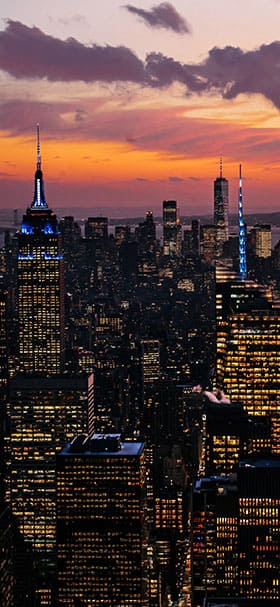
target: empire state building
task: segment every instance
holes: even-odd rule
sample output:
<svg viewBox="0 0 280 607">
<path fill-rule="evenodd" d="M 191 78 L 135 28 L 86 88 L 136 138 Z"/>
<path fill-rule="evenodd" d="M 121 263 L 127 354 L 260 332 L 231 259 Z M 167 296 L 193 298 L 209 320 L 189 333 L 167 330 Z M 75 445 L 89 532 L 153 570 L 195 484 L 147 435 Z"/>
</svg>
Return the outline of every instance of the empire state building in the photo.
<svg viewBox="0 0 280 607">
<path fill-rule="evenodd" d="M 18 238 L 18 302 L 20 367 L 22 371 L 47 375 L 61 373 L 64 357 L 64 299 L 62 242 L 56 215 L 49 209 L 45 199 L 43 175 L 41 168 L 39 129 L 37 125 L 37 168 L 35 174 L 34 193 L 33 202 L 24 215 Z"/>
</svg>

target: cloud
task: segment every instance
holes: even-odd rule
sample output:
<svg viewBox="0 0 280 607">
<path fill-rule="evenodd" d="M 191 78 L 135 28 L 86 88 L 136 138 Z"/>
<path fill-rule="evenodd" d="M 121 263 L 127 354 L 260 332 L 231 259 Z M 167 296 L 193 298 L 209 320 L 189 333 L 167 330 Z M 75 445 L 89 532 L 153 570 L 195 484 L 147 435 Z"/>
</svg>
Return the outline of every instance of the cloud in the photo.
<svg viewBox="0 0 280 607">
<path fill-rule="evenodd" d="M 143 82 L 144 78 L 143 65 L 140 59 L 129 49 L 123 46 L 118 47 L 93 45 L 87 47 L 72 37 L 64 41 L 46 34 L 36 27 L 31 28 L 17 21 L 8 20 L 6 29 L 0 33 L 0 67 L 16 78 L 46 78 L 51 81 L 77 81 L 91 82 L 98 81 L 109 82 L 120 81 Z"/>
<path fill-rule="evenodd" d="M 137 177 L 136 180 L 136 181 L 141 182 L 147 182 L 150 181 L 146 178 L 141 177 Z"/>
<path fill-rule="evenodd" d="M 176 183 L 177 182 L 183 182 L 184 180 L 185 179 L 175 176 L 169 176 L 169 178 L 168 178 L 170 182 Z"/>
<path fill-rule="evenodd" d="M 47 35 L 36 27 L 30 28 L 18 22 L 9 20 L 5 30 L 0 33 L 0 68 L 16 78 L 46 78 L 51 81 L 72 82 L 77 81 L 92 82 L 132 82 L 146 87 L 163 88 L 178 82 L 185 86 L 187 95 L 214 91 L 226 99 L 232 99 L 241 94 L 261 94 L 280 109 L 280 41 L 275 41 L 251 51 L 244 51 L 238 47 L 212 48 L 204 62 L 197 64 L 185 64 L 160 53 L 149 53 L 144 63 L 129 49 L 123 46 L 118 47 L 94 45 L 86 46 L 71 37 L 64 41 Z M 77 112 L 77 121 L 83 116 Z"/>
<path fill-rule="evenodd" d="M 191 28 L 187 22 L 176 10 L 170 2 L 163 2 L 158 5 L 153 6 L 151 10 L 145 10 L 128 4 L 123 7 L 131 13 L 136 15 L 142 19 L 148 26 L 158 28 L 170 29 L 179 34 L 191 33 Z"/>
</svg>

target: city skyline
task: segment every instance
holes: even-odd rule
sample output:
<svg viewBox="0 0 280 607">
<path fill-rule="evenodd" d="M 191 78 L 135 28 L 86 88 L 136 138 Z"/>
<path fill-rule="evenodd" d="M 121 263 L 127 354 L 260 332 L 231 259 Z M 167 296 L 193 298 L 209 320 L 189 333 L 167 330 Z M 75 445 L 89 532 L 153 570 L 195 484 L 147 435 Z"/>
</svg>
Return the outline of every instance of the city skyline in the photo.
<svg viewBox="0 0 280 607">
<path fill-rule="evenodd" d="M 0 174 L 1 207 L 24 207 L 29 205 L 32 195 L 29 178 L 34 167 L 34 136 L 36 123 L 41 122 L 43 167 L 47 180 L 47 197 L 51 207 L 76 206 L 94 207 L 127 206 L 132 208 L 159 206 L 164 199 L 177 199 L 181 214 L 208 213 L 213 207 L 213 181 L 219 174 L 219 156 L 223 155 L 224 176 L 230 183 L 229 210 L 235 212 L 238 198 L 238 164 L 243 162 L 245 211 L 276 210 L 280 191 L 277 181 L 279 165 L 279 77 L 278 64 L 280 44 L 277 40 L 280 5 L 276 0 L 254 3 L 254 16 L 249 2 L 246 6 L 239 1 L 225 4 L 217 0 L 208 5 L 199 0 L 194 7 L 179 0 L 167 4 L 145 0 L 126 5 L 108 0 L 96 11 L 88 0 L 54 3 L 39 7 L 31 0 L 23 6 L 14 2 L 12 7 L 4 0 L 0 30 L 0 63 L 2 90 L 0 109 L 0 135 L 1 139 Z"/>
</svg>

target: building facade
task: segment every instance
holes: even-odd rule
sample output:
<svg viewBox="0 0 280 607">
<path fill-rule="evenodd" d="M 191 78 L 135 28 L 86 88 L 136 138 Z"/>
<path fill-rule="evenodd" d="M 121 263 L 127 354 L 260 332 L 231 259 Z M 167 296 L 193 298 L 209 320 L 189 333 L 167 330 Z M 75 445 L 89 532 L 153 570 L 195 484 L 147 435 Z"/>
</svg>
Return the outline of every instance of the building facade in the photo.
<svg viewBox="0 0 280 607">
<path fill-rule="evenodd" d="M 57 607 L 74 607 L 78 605 L 117 607 L 146 607 L 147 603 L 146 573 L 147 541 L 145 518 L 145 456 L 143 443 L 121 442 L 120 435 L 95 435 L 86 438 L 78 437 L 57 455 L 57 549 L 58 553 L 57 576 Z"/>
</svg>

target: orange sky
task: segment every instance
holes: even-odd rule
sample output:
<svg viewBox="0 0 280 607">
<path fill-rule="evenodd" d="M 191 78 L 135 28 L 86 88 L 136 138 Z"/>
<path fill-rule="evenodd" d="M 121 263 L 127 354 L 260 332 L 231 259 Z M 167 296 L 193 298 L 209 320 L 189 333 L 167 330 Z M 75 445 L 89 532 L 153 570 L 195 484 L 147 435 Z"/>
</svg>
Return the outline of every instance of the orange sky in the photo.
<svg viewBox="0 0 280 607">
<path fill-rule="evenodd" d="M 213 15 L 204 15 L 200 23 L 198 8 L 185 11 L 185 2 L 178 1 L 171 3 L 192 30 L 183 36 L 165 29 L 153 30 L 112 4 L 111 24 L 107 31 L 102 9 L 95 17 L 100 20 L 100 28 L 96 27 L 91 38 L 98 52 L 102 44 L 113 45 L 112 58 L 118 44 L 125 46 L 123 72 L 127 69 L 126 60 L 135 64 L 133 70 L 140 70 L 135 82 L 114 80 L 115 58 L 108 76 L 106 65 L 94 66 L 102 82 L 88 76 L 79 78 L 79 62 L 72 77 L 69 73 L 76 51 L 87 58 L 89 40 L 90 2 L 72 0 L 70 13 L 56 12 L 52 18 L 45 13 L 43 24 L 35 5 L 18 12 L 18 25 L 13 26 L 12 52 L 7 34 L 10 26 L 3 22 L 0 38 L 0 70 L 2 98 L 0 104 L 0 204 L 2 208 L 25 207 L 32 200 L 33 178 L 36 162 L 36 123 L 40 122 L 43 169 L 48 203 L 52 208 L 82 206 L 101 209 L 111 206 L 129 206 L 132 212 L 139 208 L 159 208 L 164 198 L 176 198 L 183 214 L 211 212 L 213 207 L 213 182 L 219 170 L 219 155 L 223 155 L 224 176 L 230 180 L 230 209 L 236 211 L 238 166 L 243 164 L 245 211 L 279 210 L 280 126 L 277 98 L 279 71 L 274 73 L 274 64 L 278 65 L 274 26 L 277 10 L 280 17 L 280 3 L 268 1 L 271 23 L 267 11 L 263 18 L 263 28 L 259 27 L 262 16 L 260 7 L 256 8 L 255 46 L 252 34 L 246 50 L 242 50 L 239 81 L 238 59 L 233 71 L 230 58 L 228 83 L 222 62 L 218 67 L 219 55 L 211 57 L 210 49 L 218 46 L 228 62 L 228 53 L 223 44 L 244 45 L 243 27 L 238 40 L 238 29 L 234 22 L 233 5 L 216 1 L 224 28 L 218 31 Z M 146 51 L 157 53 L 158 70 L 147 85 L 140 74 L 146 45 Z M 63 63 L 52 72 L 52 48 L 61 49 L 62 54 L 71 51 L 71 64 Z M 33 68 L 21 52 L 29 37 L 35 58 Z M 78 41 L 73 48 L 64 44 L 66 32 Z M 260 51 L 262 31 L 265 45 L 273 44 L 269 51 Z M 137 4 L 149 13 L 153 4 L 144 1 Z M 249 9 L 244 15 L 244 26 L 250 15 Z M 6 11 L 6 17 L 15 19 L 16 15 Z M 198 30 L 199 23 L 203 34 L 200 41 Z M 34 39 L 34 18 L 38 29 Z M 120 24 L 117 36 L 115 28 L 118 19 Z"/>
</svg>

